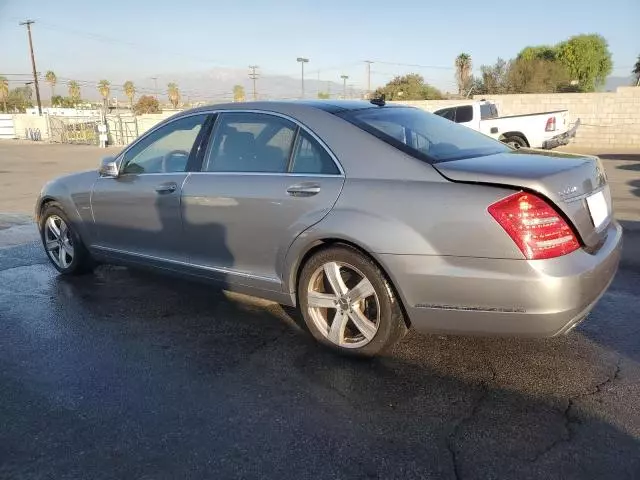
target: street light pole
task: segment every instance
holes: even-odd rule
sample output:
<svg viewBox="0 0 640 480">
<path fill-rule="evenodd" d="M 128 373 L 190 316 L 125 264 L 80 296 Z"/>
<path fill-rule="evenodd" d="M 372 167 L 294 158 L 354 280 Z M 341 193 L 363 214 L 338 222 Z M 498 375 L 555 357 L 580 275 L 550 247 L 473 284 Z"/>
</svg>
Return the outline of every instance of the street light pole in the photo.
<svg viewBox="0 0 640 480">
<path fill-rule="evenodd" d="M 158 99 L 158 95 L 157 82 L 158 78 L 157 76 L 155 77 L 150 77 L 153 81 L 154 79 L 154 95 L 157 101 Z"/>
<path fill-rule="evenodd" d="M 367 65 L 367 98 L 371 98 L 371 64 L 375 62 L 373 62 L 368 60 L 364 60 Z"/>
<path fill-rule="evenodd" d="M 38 114 L 41 115 L 42 113 L 42 108 L 39 89 L 35 59 L 34 55 L 32 39 L 31 30 L 31 25 L 35 22 L 32 20 L 27 20 L 18 24 L 20 25 L 26 25 L 28 33 L 29 46 L 33 73 L 36 96 L 38 108 Z"/>
<path fill-rule="evenodd" d="M 249 75 L 253 82 L 253 100 L 256 101 L 257 99 L 256 81 L 259 75 L 259 74 L 256 73 L 256 69 L 259 68 L 257 65 L 250 65 L 249 68 L 251 69 L 251 73 Z"/>
<path fill-rule="evenodd" d="M 297 62 L 301 63 L 301 98 L 304 98 L 305 94 L 304 89 L 304 64 L 309 62 L 308 58 L 301 57 L 297 57 Z"/>
<path fill-rule="evenodd" d="M 350 77 L 347 75 L 341 75 L 341 77 L 339 78 L 343 79 L 343 99 L 346 99 L 346 80 Z"/>
</svg>

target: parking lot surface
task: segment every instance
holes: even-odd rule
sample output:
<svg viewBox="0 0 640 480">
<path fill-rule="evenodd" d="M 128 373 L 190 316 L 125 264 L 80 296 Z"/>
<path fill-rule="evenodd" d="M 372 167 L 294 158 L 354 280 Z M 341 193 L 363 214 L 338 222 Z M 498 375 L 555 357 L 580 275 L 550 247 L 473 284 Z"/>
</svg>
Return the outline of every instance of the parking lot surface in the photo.
<svg viewBox="0 0 640 480">
<path fill-rule="evenodd" d="M 253 298 L 225 293 L 205 285 L 179 281 L 119 267 L 102 266 L 92 275 L 61 279 L 49 265 L 18 198 L 8 214 L 0 219 L 0 288 L 0 475 L 1 479 L 90 478 L 174 479 L 179 478 L 257 478 L 628 479 L 640 478 L 640 273 L 635 252 L 639 195 L 640 156 L 605 160 L 615 199 L 622 201 L 627 231 L 624 259 L 615 281 L 588 319 L 566 337 L 542 340 L 408 335 L 396 349 L 379 359 L 363 361 L 340 357 L 319 347 L 301 327 L 297 312 Z M 7 153 L 0 144 L 0 160 Z"/>
</svg>

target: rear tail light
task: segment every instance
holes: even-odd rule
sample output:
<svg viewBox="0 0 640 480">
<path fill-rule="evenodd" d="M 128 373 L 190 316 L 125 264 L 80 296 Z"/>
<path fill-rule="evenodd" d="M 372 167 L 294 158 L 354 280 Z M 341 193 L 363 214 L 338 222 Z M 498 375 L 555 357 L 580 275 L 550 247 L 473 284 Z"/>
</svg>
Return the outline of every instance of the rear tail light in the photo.
<svg viewBox="0 0 640 480">
<path fill-rule="evenodd" d="M 561 256 L 577 250 L 580 245 L 572 230 L 562 217 L 548 204 L 543 200 L 535 195 L 525 192 L 518 192 L 503 199 L 489 206 L 488 211 L 513 240 L 527 259 L 547 259 Z"/>
<path fill-rule="evenodd" d="M 549 132 L 557 130 L 556 129 L 556 118 L 554 117 L 549 117 L 546 123 L 545 131 Z"/>
</svg>

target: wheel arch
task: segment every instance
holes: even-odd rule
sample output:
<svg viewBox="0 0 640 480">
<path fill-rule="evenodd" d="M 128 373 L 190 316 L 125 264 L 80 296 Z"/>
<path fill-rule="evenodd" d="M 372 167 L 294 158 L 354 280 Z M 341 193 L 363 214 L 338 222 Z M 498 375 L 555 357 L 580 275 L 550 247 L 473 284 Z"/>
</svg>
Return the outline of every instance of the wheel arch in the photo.
<svg viewBox="0 0 640 480">
<path fill-rule="evenodd" d="M 392 290 L 392 294 L 397 300 L 401 309 L 406 327 L 410 328 L 411 324 L 405 308 L 405 302 L 400 293 L 397 287 L 393 277 L 383 263 L 375 255 L 371 254 L 368 250 L 352 239 L 331 236 L 324 238 L 317 239 L 311 242 L 301 250 L 302 254 L 298 258 L 288 273 L 288 281 L 287 283 L 289 292 L 295 305 L 299 305 L 298 298 L 298 284 L 302 270 L 307 261 L 316 253 L 322 250 L 335 246 L 343 246 L 357 251 L 372 260 L 382 272 L 390 286 Z"/>
<path fill-rule="evenodd" d="M 46 195 L 38 199 L 36 206 L 35 213 L 35 219 L 38 226 L 42 218 L 43 213 L 48 204 L 55 203 L 61 203 L 57 199 L 48 195 Z"/>
<path fill-rule="evenodd" d="M 526 144 L 527 147 L 530 147 L 530 143 L 528 139 L 524 134 L 524 133 L 517 131 L 510 131 L 508 132 L 504 132 L 500 135 L 499 140 L 504 142 L 506 139 L 512 136 L 517 136 L 523 139 Z"/>
</svg>

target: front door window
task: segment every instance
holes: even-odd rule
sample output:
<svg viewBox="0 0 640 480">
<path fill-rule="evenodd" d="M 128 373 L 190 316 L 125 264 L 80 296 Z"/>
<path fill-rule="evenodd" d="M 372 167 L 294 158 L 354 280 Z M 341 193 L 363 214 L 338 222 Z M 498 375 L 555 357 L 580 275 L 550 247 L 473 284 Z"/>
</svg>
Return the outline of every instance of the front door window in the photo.
<svg viewBox="0 0 640 480">
<path fill-rule="evenodd" d="M 173 173 L 186 171 L 188 160 L 199 133 L 205 122 L 208 115 L 195 115 L 176 120 L 158 129 L 135 144 L 125 153 L 122 163 L 121 174 Z"/>
</svg>

